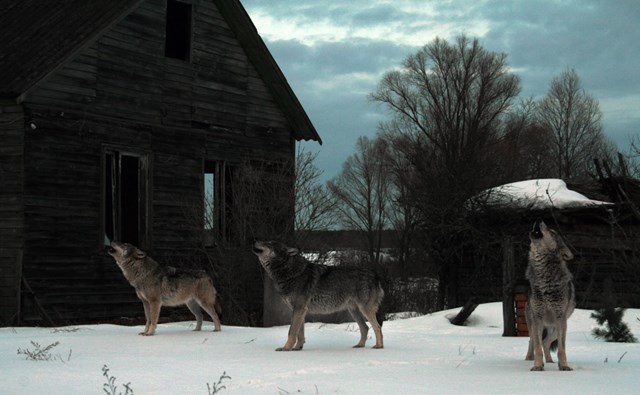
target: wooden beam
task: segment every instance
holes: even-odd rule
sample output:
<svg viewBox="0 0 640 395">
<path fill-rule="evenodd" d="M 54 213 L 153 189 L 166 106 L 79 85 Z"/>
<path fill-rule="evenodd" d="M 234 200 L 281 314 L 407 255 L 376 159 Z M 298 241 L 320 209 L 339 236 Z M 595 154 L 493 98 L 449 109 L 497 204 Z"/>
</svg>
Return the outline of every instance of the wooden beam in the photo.
<svg viewBox="0 0 640 395">
<path fill-rule="evenodd" d="M 503 258 L 502 262 L 503 280 L 503 336 L 517 336 L 515 317 L 515 297 L 514 292 L 516 279 L 515 274 L 514 245 L 511 235 L 504 237 L 502 242 Z"/>
</svg>

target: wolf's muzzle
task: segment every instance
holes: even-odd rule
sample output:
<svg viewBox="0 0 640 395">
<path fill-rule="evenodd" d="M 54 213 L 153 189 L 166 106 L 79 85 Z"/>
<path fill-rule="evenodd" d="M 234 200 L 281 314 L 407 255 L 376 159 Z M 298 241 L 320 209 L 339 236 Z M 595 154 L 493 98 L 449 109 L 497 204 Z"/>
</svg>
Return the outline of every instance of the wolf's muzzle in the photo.
<svg viewBox="0 0 640 395">
<path fill-rule="evenodd" d="M 543 237 L 541 229 L 541 225 L 543 222 L 539 217 L 534 224 L 533 228 L 529 236 L 533 239 L 539 239 Z"/>
</svg>

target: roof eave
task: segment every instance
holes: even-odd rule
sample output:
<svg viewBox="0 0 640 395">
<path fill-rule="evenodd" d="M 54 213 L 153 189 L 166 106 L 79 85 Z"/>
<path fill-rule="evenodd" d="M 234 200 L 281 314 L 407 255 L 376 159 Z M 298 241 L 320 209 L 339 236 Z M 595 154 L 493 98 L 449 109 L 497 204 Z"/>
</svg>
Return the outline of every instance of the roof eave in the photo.
<svg viewBox="0 0 640 395">
<path fill-rule="evenodd" d="M 322 145 L 322 140 L 278 65 L 260 36 L 250 17 L 242 5 L 238 0 L 213 0 L 220 12 L 237 36 L 238 40 L 255 68 L 271 92 L 275 100 L 280 107 L 291 124 L 294 131 L 294 136 L 296 140 L 316 141 Z"/>
</svg>

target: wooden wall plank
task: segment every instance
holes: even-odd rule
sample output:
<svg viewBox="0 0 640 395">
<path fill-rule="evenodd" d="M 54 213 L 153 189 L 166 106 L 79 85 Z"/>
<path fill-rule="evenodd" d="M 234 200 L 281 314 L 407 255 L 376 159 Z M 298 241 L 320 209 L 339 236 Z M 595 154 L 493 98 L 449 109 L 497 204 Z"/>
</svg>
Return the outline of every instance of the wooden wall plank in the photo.
<svg viewBox="0 0 640 395">
<path fill-rule="evenodd" d="M 23 195 L 24 173 L 23 169 L 24 157 L 24 137 L 25 120 L 23 110 L 21 106 L 8 105 L 10 106 L 0 106 L 0 141 L 2 142 L 0 150 L 0 291 L 0 325 L 12 325 L 16 323 L 16 318 L 19 313 L 20 299 L 20 286 L 22 259 L 22 251 L 24 244 L 24 226 Z"/>
</svg>

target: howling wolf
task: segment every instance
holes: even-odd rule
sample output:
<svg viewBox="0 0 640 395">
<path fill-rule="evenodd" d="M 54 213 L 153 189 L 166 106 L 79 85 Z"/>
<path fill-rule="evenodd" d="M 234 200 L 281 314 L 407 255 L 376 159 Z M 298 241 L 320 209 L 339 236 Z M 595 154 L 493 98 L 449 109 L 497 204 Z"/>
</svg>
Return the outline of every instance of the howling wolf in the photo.
<svg viewBox="0 0 640 395">
<path fill-rule="evenodd" d="M 530 283 L 530 291 L 525 313 L 530 335 L 529 351 L 527 355 L 527 360 L 534 359 L 534 364 L 531 371 L 544 371 L 543 352 L 547 362 L 552 362 L 550 351 L 550 344 L 557 339 L 558 353 L 558 365 L 560 370 L 564 371 L 573 370 L 567 365 L 566 348 L 567 321 L 575 309 L 575 291 L 572 276 L 567 267 L 567 261 L 573 259 L 573 255 L 560 236 L 553 230 L 549 229 L 543 221 L 538 219 L 535 223 L 530 234 L 530 248 L 528 265 L 526 271 L 526 276 Z"/>
<path fill-rule="evenodd" d="M 197 321 L 195 331 L 201 330 L 203 318 L 200 306 L 211 316 L 214 324 L 214 331 L 220 331 L 221 329 L 218 313 L 220 309 L 216 299 L 216 292 L 211 278 L 202 270 L 184 270 L 159 264 L 145 253 L 129 243 L 121 243 L 113 240 L 108 251 L 122 271 L 125 277 L 135 289 L 138 297 L 143 304 L 146 320 L 145 330 L 139 334 L 149 336 L 154 335 L 162 305 L 173 306 L 185 304 L 195 316 Z"/>
<path fill-rule="evenodd" d="M 287 340 L 283 347 L 276 349 L 276 351 L 302 350 L 305 341 L 304 322 L 306 313 L 330 313 L 338 311 L 348 310 L 360 328 L 360 341 L 353 347 L 364 347 L 367 338 L 368 328 L 365 319 L 369 321 L 375 333 L 376 341 L 374 348 L 383 348 L 383 338 L 381 326 L 383 316 L 378 311 L 384 295 L 383 285 L 384 277 L 374 270 L 368 268 L 349 266 L 330 266 L 312 263 L 300 255 L 298 250 L 274 241 L 257 241 L 253 246 L 253 250 L 267 273 L 273 280 L 278 292 L 292 309 L 292 320 Z"/>
</svg>

